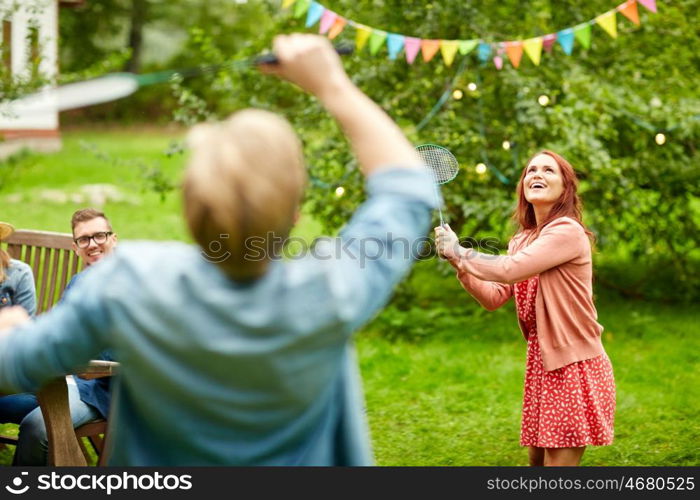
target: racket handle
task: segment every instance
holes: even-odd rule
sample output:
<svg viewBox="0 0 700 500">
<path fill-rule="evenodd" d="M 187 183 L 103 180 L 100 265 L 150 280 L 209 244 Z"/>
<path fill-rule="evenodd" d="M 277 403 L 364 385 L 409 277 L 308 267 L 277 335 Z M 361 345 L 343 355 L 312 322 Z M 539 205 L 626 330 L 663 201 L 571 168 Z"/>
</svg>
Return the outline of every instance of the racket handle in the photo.
<svg viewBox="0 0 700 500">
<path fill-rule="evenodd" d="M 259 65 L 268 64 L 273 65 L 279 62 L 275 54 L 269 53 L 271 54 L 267 54 L 253 58 L 252 63 L 254 65 Z M 348 45 L 341 45 L 334 48 L 339 55 L 347 55 L 352 54 L 354 50 L 352 46 Z"/>
</svg>

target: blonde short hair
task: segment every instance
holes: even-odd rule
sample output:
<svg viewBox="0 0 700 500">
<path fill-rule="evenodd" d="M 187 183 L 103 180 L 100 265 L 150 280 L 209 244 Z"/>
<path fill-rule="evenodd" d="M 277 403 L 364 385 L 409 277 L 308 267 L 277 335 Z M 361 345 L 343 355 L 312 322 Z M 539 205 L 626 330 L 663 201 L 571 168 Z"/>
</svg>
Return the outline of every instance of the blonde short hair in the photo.
<svg viewBox="0 0 700 500">
<path fill-rule="evenodd" d="M 212 261 L 220 265 L 234 279 L 253 279 L 265 273 L 271 254 L 278 251 L 275 242 L 288 237 L 303 195 L 306 179 L 301 143 L 288 122 L 280 116 L 263 110 L 247 109 L 235 113 L 223 122 L 197 125 L 189 133 L 190 160 L 185 175 L 183 190 L 185 217 L 191 233 L 206 253 L 216 241 L 217 256 L 212 256 Z M 264 256 L 247 254 L 246 243 L 253 237 L 267 252 Z"/>
</svg>

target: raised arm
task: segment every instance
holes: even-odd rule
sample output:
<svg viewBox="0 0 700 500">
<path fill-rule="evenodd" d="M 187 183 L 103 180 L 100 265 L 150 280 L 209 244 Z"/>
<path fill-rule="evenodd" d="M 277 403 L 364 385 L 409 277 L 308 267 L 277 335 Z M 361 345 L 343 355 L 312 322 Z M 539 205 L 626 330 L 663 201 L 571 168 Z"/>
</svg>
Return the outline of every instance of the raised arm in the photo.
<svg viewBox="0 0 700 500">
<path fill-rule="evenodd" d="M 457 236 L 451 229 L 448 224 L 444 226 L 435 228 L 435 233 L 438 253 L 450 263 L 457 271 L 457 277 L 464 289 L 468 292 L 487 310 L 492 311 L 502 306 L 509 300 L 513 293 L 512 285 L 482 280 L 477 278 L 469 273 L 464 267 L 460 265 L 462 248 L 459 243 Z"/>
<path fill-rule="evenodd" d="M 349 140 L 357 156 L 363 173 L 368 176 L 380 169 L 390 167 L 415 168 L 423 166 L 421 160 L 413 147 L 398 127 L 381 108 L 355 86 L 344 71 L 339 57 L 326 38 L 314 35 L 292 34 L 294 35 L 276 37 L 274 43 L 274 51 L 279 61 L 278 65 L 265 66 L 265 71 L 276 74 L 289 80 L 317 97 L 340 124 Z"/>
<path fill-rule="evenodd" d="M 27 321 L 27 315 L 20 308 L 9 308 L 0 312 L 0 390 L 7 392 L 35 391 L 45 382 L 54 377 L 70 373 L 77 367 L 84 365 L 107 345 L 102 345 L 106 337 L 102 333 L 110 327 L 103 305 L 101 293 L 106 275 L 100 275 L 93 280 L 85 279 L 86 285 L 69 294 L 64 301 L 47 313 L 40 315 L 35 321 Z"/>
<path fill-rule="evenodd" d="M 274 47 L 280 65 L 267 67 L 265 71 L 277 74 L 295 83 L 318 98 L 341 126 L 358 158 L 361 170 L 367 178 L 367 199 L 342 230 L 338 239 L 319 243 L 316 247 L 316 258 L 298 264 L 321 272 L 324 286 L 318 288 L 317 295 L 307 300 L 331 305 L 317 308 L 309 316 L 318 313 L 319 319 L 303 318 L 306 326 L 333 323 L 332 332 L 347 335 L 377 312 L 387 301 L 395 285 L 407 272 L 413 260 L 411 253 L 416 251 L 420 239 L 424 237 L 435 201 L 432 181 L 418 154 L 399 128 L 382 109 L 356 87 L 347 76 L 336 53 L 326 38 L 310 35 L 277 36 Z"/>
<path fill-rule="evenodd" d="M 506 304 L 513 294 L 513 285 L 495 282 L 481 280 L 463 270 L 458 270 L 457 277 L 463 288 L 473 296 L 481 306 L 490 311 L 493 311 Z"/>
<path fill-rule="evenodd" d="M 586 258 L 590 244 L 582 226 L 572 219 L 564 217 L 555 220 L 543 228 L 539 236 L 529 245 L 519 251 L 507 256 L 497 256 L 480 253 L 471 249 L 460 248 L 458 263 L 459 268 L 481 280 L 492 281 L 510 284 L 519 282 L 577 258 Z"/>
</svg>

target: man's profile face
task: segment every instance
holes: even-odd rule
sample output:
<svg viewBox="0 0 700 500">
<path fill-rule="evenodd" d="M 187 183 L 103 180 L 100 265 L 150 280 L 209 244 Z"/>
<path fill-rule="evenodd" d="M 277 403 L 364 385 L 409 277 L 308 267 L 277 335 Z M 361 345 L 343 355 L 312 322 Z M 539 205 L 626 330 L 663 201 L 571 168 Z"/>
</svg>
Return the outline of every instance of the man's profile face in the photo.
<svg viewBox="0 0 700 500">
<path fill-rule="evenodd" d="M 82 259 L 87 267 L 97 262 L 110 253 L 116 245 L 117 239 L 116 234 L 112 234 L 109 226 L 106 220 L 101 217 L 97 217 L 90 220 L 78 223 L 75 227 L 73 233 L 74 240 L 73 245 L 73 249 L 78 257 Z"/>
</svg>

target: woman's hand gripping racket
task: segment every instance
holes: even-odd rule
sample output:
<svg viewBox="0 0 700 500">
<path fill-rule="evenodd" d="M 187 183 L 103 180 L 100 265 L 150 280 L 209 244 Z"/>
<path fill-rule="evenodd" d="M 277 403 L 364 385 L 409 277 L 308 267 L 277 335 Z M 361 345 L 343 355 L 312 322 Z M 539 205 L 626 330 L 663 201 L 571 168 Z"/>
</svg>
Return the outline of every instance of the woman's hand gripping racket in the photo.
<svg viewBox="0 0 700 500">
<path fill-rule="evenodd" d="M 426 144 L 415 147 L 433 177 L 436 200 L 437 201 L 441 226 L 445 228 L 445 224 L 441 208 L 442 204 L 438 186 L 447 183 L 455 178 L 459 170 L 459 165 L 457 159 L 450 151 L 443 147 L 431 144 Z"/>
</svg>

